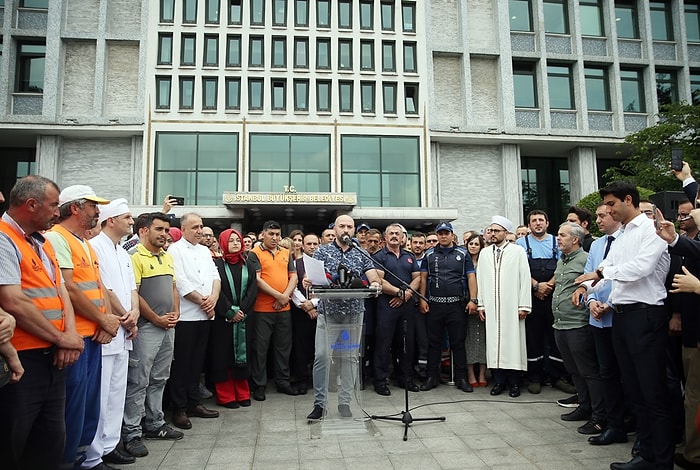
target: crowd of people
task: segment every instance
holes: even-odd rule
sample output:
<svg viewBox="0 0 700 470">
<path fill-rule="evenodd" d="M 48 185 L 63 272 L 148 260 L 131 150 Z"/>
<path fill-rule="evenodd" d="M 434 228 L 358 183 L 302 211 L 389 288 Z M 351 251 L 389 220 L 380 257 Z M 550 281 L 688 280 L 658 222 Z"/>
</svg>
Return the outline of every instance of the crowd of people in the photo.
<svg viewBox="0 0 700 470">
<path fill-rule="evenodd" d="M 352 417 L 352 389 L 370 384 L 380 396 L 390 396 L 394 386 L 413 392 L 427 392 L 452 380 L 463 393 L 490 386 L 490 395 L 521 396 L 521 386 L 533 395 L 550 385 L 568 394 L 557 403 L 573 409 L 560 419 L 584 423 L 577 430 L 596 446 L 627 442 L 629 432 L 637 432 L 631 461 L 611 463 L 611 469 L 700 468 L 700 437 L 694 425 L 700 396 L 700 323 L 694 310 L 700 290 L 700 210 L 694 209 L 698 186 L 686 165 L 675 173 L 689 198 L 678 207 L 681 234 L 629 183 L 615 181 L 599 191 L 602 199 L 595 213 L 574 206 L 552 236 L 547 211 L 533 209 L 521 226 L 497 214 L 486 228 L 465 232 L 460 242 L 450 222 L 441 222 L 430 233 L 409 232 L 397 221 L 379 229 L 340 214 L 320 235 L 296 230 L 284 235 L 278 221 L 266 220 L 259 233 L 226 229 L 217 235 L 196 213 L 185 213 L 178 221 L 169 212 L 175 202 L 167 197 L 163 211 L 133 215 L 125 198 L 108 201 L 83 184 L 63 188 L 38 175 L 19 179 L 9 195 L 9 208 L 0 221 L 0 357 L 10 372 L 10 383 L 0 388 L 0 454 L 11 469 L 111 469 L 149 454 L 144 439 L 180 440 L 193 425 L 191 418 L 216 419 L 220 412 L 202 404 L 212 394 L 218 407 L 237 409 L 265 399 L 271 379 L 277 392 L 293 396 L 313 393 L 313 407 L 307 418 L 311 423 L 327 416 L 329 388 L 337 388 L 339 417 Z M 334 370 L 327 329 L 359 320 L 362 327 L 361 351 Z M 330 286 L 366 288 L 376 294 L 365 298 L 318 299 L 305 269 L 308 256 L 322 263 Z M 602 236 L 595 238 L 589 233 L 594 217 Z M 674 454 L 675 445 L 684 442 L 685 449 Z"/>
</svg>

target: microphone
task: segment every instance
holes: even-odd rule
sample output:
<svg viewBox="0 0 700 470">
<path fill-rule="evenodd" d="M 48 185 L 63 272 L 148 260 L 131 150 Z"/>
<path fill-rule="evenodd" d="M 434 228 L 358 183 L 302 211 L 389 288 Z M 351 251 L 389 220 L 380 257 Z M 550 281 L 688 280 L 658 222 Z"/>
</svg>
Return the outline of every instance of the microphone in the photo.
<svg viewBox="0 0 700 470">
<path fill-rule="evenodd" d="M 350 280 L 349 277 L 349 271 L 347 267 L 341 264 L 338 267 L 338 284 L 342 287 L 347 287 L 348 284 Z"/>
<path fill-rule="evenodd" d="M 345 245 L 352 245 L 352 238 L 348 235 L 346 234 L 341 237 L 340 238 L 341 243 L 342 243 Z"/>
</svg>

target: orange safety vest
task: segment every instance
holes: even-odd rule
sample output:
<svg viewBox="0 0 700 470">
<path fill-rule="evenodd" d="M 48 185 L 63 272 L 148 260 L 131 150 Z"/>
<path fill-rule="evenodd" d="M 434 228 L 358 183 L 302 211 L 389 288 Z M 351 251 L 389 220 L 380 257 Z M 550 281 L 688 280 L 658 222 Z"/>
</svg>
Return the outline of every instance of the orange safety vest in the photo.
<svg viewBox="0 0 700 470">
<path fill-rule="evenodd" d="M 57 330 L 64 331 L 64 305 L 54 281 L 31 243 L 20 234 L 8 223 L 0 220 L 0 231 L 9 237 L 21 254 L 20 268 L 21 272 L 21 288 L 24 293 L 42 313 L 44 317 L 52 323 Z M 18 350 L 26 350 L 48 348 L 53 344 L 24 331 L 18 324 L 10 343 Z M 42 248 L 52 263 L 57 277 L 60 273 L 59 268 L 52 245 L 47 241 Z"/>
<path fill-rule="evenodd" d="M 106 314 L 105 301 L 102 295 L 101 284 L 98 259 L 96 254 L 89 243 L 84 244 L 73 234 L 58 223 L 52 227 L 51 231 L 61 234 L 67 242 L 71 251 L 73 266 L 73 273 L 72 280 L 86 297 L 104 314 Z M 93 336 L 97 329 L 97 324 L 83 316 L 74 305 L 77 331 L 82 337 Z M 88 253 L 85 252 L 85 246 L 88 250 Z M 85 258 L 89 255 L 89 259 Z"/>
</svg>

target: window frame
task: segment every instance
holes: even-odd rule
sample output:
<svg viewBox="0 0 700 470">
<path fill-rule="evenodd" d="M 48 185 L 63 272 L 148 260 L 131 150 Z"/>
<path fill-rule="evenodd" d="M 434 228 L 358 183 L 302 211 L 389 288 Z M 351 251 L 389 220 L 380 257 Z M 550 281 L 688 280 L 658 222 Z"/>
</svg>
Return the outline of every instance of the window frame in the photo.
<svg viewBox="0 0 700 470">
<path fill-rule="evenodd" d="M 608 66 L 590 65 L 584 64 L 584 88 L 586 92 L 586 101 L 588 110 L 591 111 L 609 112 L 612 111 L 610 93 L 610 84 Z M 589 86 L 592 90 L 595 84 L 602 84 L 604 105 L 602 109 L 595 108 L 591 107 L 591 94 L 589 94 Z"/>
<path fill-rule="evenodd" d="M 171 108 L 172 86 L 172 76 L 164 76 L 156 75 L 155 79 L 156 87 L 156 110 L 168 110 Z M 161 83 L 167 83 L 167 99 L 163 102 L 163 97 L 161 93 Z"/>
<path fill-rule="evenodd" d="M 204 44 L 203 59 L 202 67 L 218 67 L 219 63 L 219 34 L 204 34 L 203 40 Z M 215 61 L 213 62 L 209 61 L 210 57 L 208 55 L 213 54 Z M 212 43 L 214 47 L 213 51 L 210 50 Z"/>
<path fill-rule="evenodd" d="M 360 39 L 360 71 L 375 71 L 375 62 L 374 43 L 374 39 Z M 369 64 L 365 60 L 365 47 L 369 46 Z"/>
<path fill-rule="evenodd" d="M 197 41 L 195 33 L 181 33 L 180 50 L 180 67 L 192 67 L 196 66 L 196 61 Z M 187 50 L 185 47 L 186 43 L 191 40 L 192 42 L 192 46 L 191 50 L 192 56 L 192 61 L 186 61 L 186 56 Z"/>
<path fill-rule="evenodd" d="M 241 106 L 241 77 L 225 77 L 225 110 L 240 110 Z M 229 92 L 231 91 L 230 84 L 237 83 L 237 92 L 234 96 Z M 231 104 L 232 102 L 230 97 L 235 96 L 235 103 Z"/>
<path fill-rule="evenodd" d="M 202 76 L 202 111 L 208 111 L 217 110 L 218 104 L 218 77 L 214 76 Z M 213 84 L 213 97 L 209 95 L 209 90 L 207 86 Z M 208 105 L 207 100 L 213 98 L 213 103 Z"/>
<path fill-rule="evenodd" d="M 416 6 L 415 2 L 401 2 L 402 14 L 402 29 L 404 33 L 416 33 Z M 407 16 L 406 14 L 407 10 L 411 13 L 410 18 L 411 22 L 407 28 Z"/>
<path fill-rule="evenodd" d="M 299 112 L 309 112 L 309 91 L 310 83 L 308 79 L 303 79 L 293 78 L 294 96 L 294 111 Z M 300 86 L 305 88 L 305 100 L 300 107 L 299 90 Z"/>
<path fill-rule="evenodd" d="M 226 59 L 226 67 L 234 67 L 238 68 L 242 67 L 242 36 L 239 34 L 227 34 Z M 231 44 L 238 42 L 238 50 L 237 59 L 231 62 Z"/>
<path fill-rule="evenodd" d="M 339 80 L 338 83 L 339 107 L 339 113 L 352 113 L 354 106 L 354 82 L 346 80 Z M 347 97 L 343 96 L 343 91 L 345 88 L 348 92 Z"/>
<path fill-rule="evenodd" d="M 173 66 L 173 32 L 158 32 L 158 44 L 157 61 L 157 65 L 162 66 Z M 168 50 L 169 59 L 164 60 L 163 55 L 166 50 Z M 169 47 L 164 47 L 164 42 L 169 38 Z"/>
<path fill-rule="evenodd" d="M 330 113 L 332 110 L 332 80 L 316 80 L 316 109 L 318 113 Z M 322 107 L 321 104 L 324 100 L 321 99 L 322 95 L 322 87 L 327 88 L 327 92 L 325 96 L 328 106 L 326 107 Z"/>
<path fill-rule="evenodd" d="M 194 109 L 195 95 L 195 76 L 180 76 L 178 81 L 179 85 L 178 93 L 179 95 L 179 110 L 184 111 L 191 111 Z M 191 96 L 189 100 L 189 105 L 186 101 L 185 92 L 185 83 L 188 83 L 191 92 Z"/>
<path fill-rule="evenodd" d="M 16 77 L 15 92 L 18 93 L 43 95 L 44 91 L 46 76 L 46 43 L 41 41 L 31 40 L 22 40 L 17 42 L 16 57 Z M 32 79 L 32 69 L 40 66 L 43 70 L 41 76 L 41 87 L 39 88 Z M 43 47 L 43 53 L 38 50 L 34 51 L 22 51 L 24 46 L 31 47 Z"/>
<path fill-rule="evenodd" d="M 552 110 L 565 110 L 567 111 L 576 110 L 576 105 L 573 87 L 574 83 L 573 78 L 573 68 L 571 64 L 563 63 L 547 63 L 546 69 L 549 92 L 549 108 Z M 568 80 L 569 99 L 569 107 L 554 106 L 553 99 L 552 91 L 560 88 L 553 81 L 559 82 L 561 78 Z M 566 69 L 567 73 L 563 73 L 560 71 L 553 69 Z"/>
</svg>

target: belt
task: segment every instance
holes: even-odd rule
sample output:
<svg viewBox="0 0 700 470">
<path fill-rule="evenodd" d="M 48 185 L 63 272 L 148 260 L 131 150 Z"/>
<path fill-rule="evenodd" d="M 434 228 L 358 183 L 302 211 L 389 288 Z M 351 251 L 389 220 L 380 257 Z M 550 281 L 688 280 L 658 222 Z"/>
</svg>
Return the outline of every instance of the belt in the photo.
<svg viewBox="0 0 700 470">
<path fill-rule="evenodd" d="M 452 303 L 461 301 L 459 296 L 441 297 L 431 296 L 429 299 L 430 302 L 441 303 Z"/>
<path fill-rule="evenodd" d="M 633 311 L 645 309 L 654 307 L 656 306 L 640 302 L 625 304 L 617 304 L 613 306 L 614 312 L 622 314 L 624 313 L 628 313 Z"/>
</svg>

